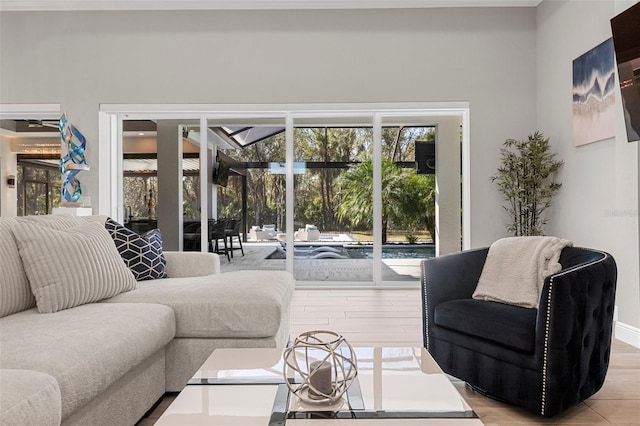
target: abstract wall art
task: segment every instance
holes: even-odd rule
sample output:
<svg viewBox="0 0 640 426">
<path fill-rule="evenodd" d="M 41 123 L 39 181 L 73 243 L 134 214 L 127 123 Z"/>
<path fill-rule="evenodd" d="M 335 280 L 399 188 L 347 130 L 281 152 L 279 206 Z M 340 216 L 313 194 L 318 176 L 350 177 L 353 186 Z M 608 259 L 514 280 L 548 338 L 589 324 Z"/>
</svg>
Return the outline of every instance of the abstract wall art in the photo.
<svg viewBox="0 0 640 426">
<path fill-rule="evenodd" d="M 615 137 L 615 99 L 615 72 L 614 49 L 612 39 L 609 39 L 580 56 L 573 61 L 573 145 L 578 146 Z"/>
<path fill-rule="evenodd" d="M 67 116 L 63 113 L 59 121 L 59 126 L 61 141 L 61 148 L 60 171 L 62 175 L 62 186 L 61 184 L 62 200 L 61 205 L 75 206 L 82 194 L 80 182 L 76 176 L 82 171 L 87 171 L 91 169 L 86 163 L 84 152 L 86 147 L 86 139 L 82 133 L 72 124 L 68 122 Z"/>
</svg>

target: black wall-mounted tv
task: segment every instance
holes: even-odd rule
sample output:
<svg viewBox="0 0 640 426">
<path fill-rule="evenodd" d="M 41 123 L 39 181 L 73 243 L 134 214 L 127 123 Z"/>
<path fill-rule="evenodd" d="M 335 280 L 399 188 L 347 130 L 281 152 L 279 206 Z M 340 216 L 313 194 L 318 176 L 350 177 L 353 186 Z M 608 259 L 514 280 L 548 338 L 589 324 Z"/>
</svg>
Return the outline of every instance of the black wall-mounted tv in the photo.
<svg viewBox="0 0 640 426">
<path fill-rule="evenodd" d="M 215 184 L 219 186 L 226 187 L 228 183 L 230 168 L 229 164 L 224 161 L 217 158 L 214 164 L 213 175 L 212 180 L 213 184 Z"/>
<path fill-rule="evenodd" d="M 623 106 L 627 138 L 629 142 L 640 140 L 640 3 L 638 3 L 611 19 L 611 25 Z"/>
</svg>

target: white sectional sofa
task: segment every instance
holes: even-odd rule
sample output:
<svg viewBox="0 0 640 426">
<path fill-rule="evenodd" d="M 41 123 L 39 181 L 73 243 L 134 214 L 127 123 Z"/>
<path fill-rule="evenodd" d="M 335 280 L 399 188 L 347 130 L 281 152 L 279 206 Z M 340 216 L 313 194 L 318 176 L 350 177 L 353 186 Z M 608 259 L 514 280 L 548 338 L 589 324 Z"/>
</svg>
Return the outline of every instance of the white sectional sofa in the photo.
<svg viewBox="0 0 640 426">
<path fill-rule="evenodd" d="M 102 228 L 105 217 L 95 216 L 84 218 L 56 216 L 0 218 L 0 425 L 134 425 L 166 391 L 180 391 L 213 349 L 221 347 L 284 347 L 288 341 L 289 305 L 296 284 L 290 273 L 275 271 L 242 271 L 220 274 L 217 254 L 195 252 L 164 252 L 166 278 L 132 282 L 117 262 L 109 266 L 110 252 L 87 264 L 82 263 L 94 254 L 91 239 L 85 232 L 104 242 Z M 104 274 L 103 262 L 112 276 L 96 286 L 93 277 Z M 42 266 L 40 257 L 51 257 L 49 266 Z M 120 272 L 126 285 L 118 287 Z M 39 279 L 46 281 L 43 287 L 33 282 Z M 41 313 L 50 309 L 52 299 L 55 312 Z M 105 288 L 110 297 L 101 298 Z"/>
</svg>

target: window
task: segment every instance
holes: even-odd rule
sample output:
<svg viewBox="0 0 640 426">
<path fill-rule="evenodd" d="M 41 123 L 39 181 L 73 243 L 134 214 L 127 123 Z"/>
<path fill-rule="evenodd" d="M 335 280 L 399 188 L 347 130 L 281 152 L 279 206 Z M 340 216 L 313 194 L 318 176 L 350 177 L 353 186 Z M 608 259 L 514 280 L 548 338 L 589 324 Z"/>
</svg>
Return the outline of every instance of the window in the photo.
<svg viewBox="0 0 640 426">
<path fill-rule="evenodd" d="M 125 154 L 123 164 L 124 223 L 134 219 L 142 219 L 157 218 L 158 207 L 157 153 L 145 153 L 143 154 Z M 200 189 L 199 164 L 199 159 L 197 155 L 185 154 L 183 161 L 183 204 L 184 220 L 198 220 L 200 216 L 200 206 L 199 193 Z"/>
<path fill-rule="evenodd" d="M 156 219 L 158 185 L 157 184 L 157 178 L 155 174 L 147 176 L 125 176 L 123 181 L 124 189 L 124 205 L 126 206 L 125 221 L 132 219 Z"/>
<path fill-rule="evenodd" d="M 18 201 L 17 212 L 18 216 L 51 214 L 53 208 L 59 204 L 61 197 L 60 186 L 61 188 L 61 175 L 58 169 L 50 164 L 42 163 L 19 162 L 18 166 L 17 187 L 18 191 L 17 195 Z"/>
</svg>

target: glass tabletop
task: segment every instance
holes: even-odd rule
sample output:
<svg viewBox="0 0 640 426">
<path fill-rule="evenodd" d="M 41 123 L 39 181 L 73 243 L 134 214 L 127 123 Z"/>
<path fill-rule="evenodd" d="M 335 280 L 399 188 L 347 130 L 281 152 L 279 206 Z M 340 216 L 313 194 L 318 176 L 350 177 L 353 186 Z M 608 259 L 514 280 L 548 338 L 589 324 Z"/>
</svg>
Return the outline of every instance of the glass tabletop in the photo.
<svg viewBox="0 0 640 426">
<path fill-rule="evenodd" d="M 354 352 L 357 359 L 358 374 L 348 391 L 337 403 L 331 405 L 305 402 L 289 391 L 284 378 L 283 350 L 274 348 L 216 349 L 190 380 L 188 385 L 277 385 L 265 392 L 267 396 L 275 395 L 271 401 L 273 405 L 272 419 L 280 421 L 324 417 L 329 413 L 335 418 L 478 418 L 434 360 L 424 348 L 394 347 L 355 347 Z M 287 371 L 287 380 L 291 383 L 299 383 L 300 378 L 291 371 Z"/>
</svg>

